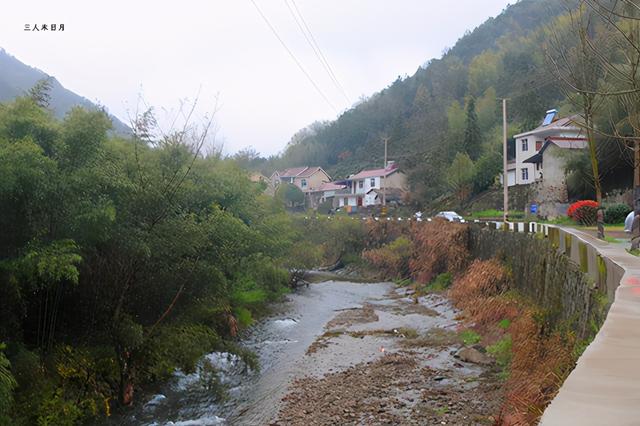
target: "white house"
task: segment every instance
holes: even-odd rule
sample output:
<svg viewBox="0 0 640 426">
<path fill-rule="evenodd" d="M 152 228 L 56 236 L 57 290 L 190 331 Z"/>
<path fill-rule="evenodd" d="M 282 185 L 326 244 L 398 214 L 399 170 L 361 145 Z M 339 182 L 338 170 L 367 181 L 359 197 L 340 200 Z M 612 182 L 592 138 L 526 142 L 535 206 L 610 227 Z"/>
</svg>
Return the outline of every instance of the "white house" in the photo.
<svg viewBox="0 0 640 426">
<path fill-rule="evenodd" d="M 508 186 L 530 184 L 542 178 L 544 166 L 542 162 L 538 162 L 526 161 L 540 152 L 547 139 L 556 140 L 584 140 L 584 133 L 582 128 L 576 124 L 578 116 L 572 116 L 560 119 L 559 120 L 557 110 L 551 109 L 546 112 L 546 115 L 541 125 L 533 130 L 514 135 L 515 143 L 515 163 L 509 167 L 508 174 L 509 177 L 508 182 Z M 512 173 L 514 177 L 512 182 Z"/>
<path fill-rule="evenodd" d="M 354 175 L 349 176 L 346 180 L 348 187 L 340 191 L 336 192 L 337 206 L 340 207 L 346 206 L 365 207 L 382 204 L 382 198 L 379 194 L 382 187 L 391 192 L 395 190 L 395 193 L 407 190 L 407 179 L 405 174 L 400 171 L 395 163 L 389 162 L 386 168 L 364 170 Z"/>
<path fill-rule="evenodd" d="M 552 137 L 547 137 L 539 152 L 523 161 L 527 164 L 532 164 L 539 175 L 536 182 L 533 201 L 539 205 L 538 214 L 544 217 L 553 218 L 565 212 L 569 201 L 569 196 L 565 171 L 567 162 L 581 151 L 587 148 L 588 144 L 586 138 Z"/>
</svg>

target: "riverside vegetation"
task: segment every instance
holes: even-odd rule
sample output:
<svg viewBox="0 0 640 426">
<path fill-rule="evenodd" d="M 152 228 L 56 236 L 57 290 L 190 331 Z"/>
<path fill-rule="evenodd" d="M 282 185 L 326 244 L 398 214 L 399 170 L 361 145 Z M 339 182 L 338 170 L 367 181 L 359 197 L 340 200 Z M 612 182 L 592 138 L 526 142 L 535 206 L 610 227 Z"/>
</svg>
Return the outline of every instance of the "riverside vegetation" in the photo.
<svg viewBox="0 0 640 426">
<path fill-rule="evenodd" d="M 382 242 L 356 221 L 309 222 L 284 210 L 285 200 L 264 195 L 264 186 L 253 182 L 236 161 L 217 154 L 202 155 L 207 130 L 188 123 L 179 131 L 164 133 L 158 128 L 151 110 L 136 117 L 132 137 L 113 136 L 109 117 L 103 111 L 74 108 L 60 122 L 48 107 L 47 85 L 38 85 L 25 96 L 0 105 L 0 222 L 3 231 L 0 237 L 0 424 L 38 425 L 67 425 L 92 422 L 139 400 L 138 395 L 157 383 L 165 382 L 178 369 L 186 373 L 194 371 L 203 355 L 216 350 L 239 354 L 250 368 L 259 369 L 255 356 L 237 343 L 239 333 L 269 311 L 269 305 L 294 288 L 303 270 L 322 264 L 358 264 L 361 252 Z M 216 373 L 212 371 L 208 386 L 216 387 Z"/>
<path fill-rule="evenodd" d="M 201 155 L 206 130 L 189 125 L 168 135 L 159 132 L 150 110 L 137 118 L 131 138 L 111 136 L 109 116 L 99 110 L 73 109 L 59 122 L 47 107 L 47 88 L 41 86 L 12 102 L 0 105 L 0 310 L 0 424 L 71 425 L 110 415 L 113 409 L 131 403 L 147 385 L 168 379 L 176 369 L 191 372 L 203 354 L 217 349 L 240 354 L 250 366 L 257 367 L 251 354 L 233 342 L 237 333 L 266 311 L 269 302 L 278 299 L 292 287 L 290 272 L 316 263 L 316 249 L 304 245 L 300 234 L 278 200 L 262 195 L 263 188 L 249 180 L 247 174 L 233 161 L 217 155 Z"/>
<path fill-rule="evenodd" d="M 576 332 L 573 322 L 559 318 L 516 289 L 513 268 L 505 256 L 473 261 L 468 225 L 353 220 L 347 217 L 312 219 L 285 213 L 282 200 L 263 195 L 263 187 L 252 182 L 235 161 L 216 155 L 200 155 L 202 134 L 192 129 L 154 137 L 153 117 L 149 111 L 137 120 L 131 139 L 110 136 L 110 122 L 104 112 L 75 108 L 60 122 L 51 117 L 42 92 L 36 91 L 0 107 L 0 221 L 3 231 L 0 242 L 0 424 L 78 424 L 110 415 L 114 409 L 133 403 L 140 390 L 169 378 L 176 370 L 193 371 L 204 354 L 218 349 L 239 354 L 251 368 L 259 368 L 252 354 L 238 344 L 237 334 L 292 287 L 301 270 L 318 265 L 344 266 L 413 286 L 418 294 L 445 290 L 461 310 L 468 329 L 461 340 L 483 345 L 500 366 L 504 380 L 504 403 L 496 418 L 512 421 L 535 421 L 571 369 L 584 345 L 599 327 L 599 317 L 590 318 L 587 331 Z M 208 385 L 216 386 L 215 370 Z"/>
</svg>

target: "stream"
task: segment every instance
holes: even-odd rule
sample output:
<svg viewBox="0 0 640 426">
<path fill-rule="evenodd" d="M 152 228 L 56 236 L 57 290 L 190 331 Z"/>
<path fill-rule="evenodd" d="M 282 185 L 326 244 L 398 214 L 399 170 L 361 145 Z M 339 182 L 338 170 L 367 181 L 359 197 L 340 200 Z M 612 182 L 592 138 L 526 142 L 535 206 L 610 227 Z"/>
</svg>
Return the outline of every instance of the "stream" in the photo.
<svg viewBox="0 0 640 426">
<path fill-rule="evenodd" d="M 277 310 L 284 314 L 275 315 L 260 321 L 250 329 L 241 343 L 258 355 L 261 368 L 259 372 L 249 370 L 235 355 L 217 352 L 206 355 L 196 373 L 188 374 L 177 372 L 172 380 L 163 386 L 145 402 L 118 419 L 112 419 L 111 424 L 167 426 L 216 425 L 220 424 L 257 425 L 267 424 L 278 414 L 281 399 L 286 393 L 290 380 L 305 373 L 310 368 L 303 363 L 307 349 L 324 331 L 325 324 L 341 310 L 360 307 L 365 301 L 383 298 L 394 286 L 390 283 L 359 283 L 336 281 L 328 281 L 314 284 L 290 294 Z M 216 402 L 216 395 L 206 384 L 208 367 L 213 367 L 218 373 L 219 380 L 228 388 L 228 398 L 222 402 Z"/>
</svg>

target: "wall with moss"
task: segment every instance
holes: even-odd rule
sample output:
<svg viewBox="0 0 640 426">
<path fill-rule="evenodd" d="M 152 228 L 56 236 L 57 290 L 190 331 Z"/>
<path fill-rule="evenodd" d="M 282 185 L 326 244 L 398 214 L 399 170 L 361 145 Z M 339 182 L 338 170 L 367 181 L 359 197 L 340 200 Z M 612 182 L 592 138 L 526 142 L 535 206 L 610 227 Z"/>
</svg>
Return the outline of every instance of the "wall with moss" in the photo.
<svg viewBox="0 0 640 426">
<path fill-rule="evenodd" d="M 535 304 L 543 308 L 545 324 L 551 328 L 568 327 L 575 332 L 578 338 L 588 339 L 595 335 L 603 322 L 610 304 L 606 289 L 599 281 L 606 282 L 606 268 L 603 261 L 600 265 L 600 274 L 605 274 L 603 278 L 594 277 L 588 273 L 589 255 L 587 248 L 573 242 L 570 234 L 560 235 L 557 228 L 549 228 L 547 233 L 541 227 L 534 233 L 534 227 L 527 227 L 516 232 L 498 230 L 493 226 L 470 225 L 469 250 L 474 257 L 482 259 L 497 257 L 503 260 L 511 270 L 514 288 L 521 294 L 532 300 Z M 575 262 L 571 257 L 571 250 L 575 250 L 580 258 L 584 257 L 584 262 Z"/>
</svg>

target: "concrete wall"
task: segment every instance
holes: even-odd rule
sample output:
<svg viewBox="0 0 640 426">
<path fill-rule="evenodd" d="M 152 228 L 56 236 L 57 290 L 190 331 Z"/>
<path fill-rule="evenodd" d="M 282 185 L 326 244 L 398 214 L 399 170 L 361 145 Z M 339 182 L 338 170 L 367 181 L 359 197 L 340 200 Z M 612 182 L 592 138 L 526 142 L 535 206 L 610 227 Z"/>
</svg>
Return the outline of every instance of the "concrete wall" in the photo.
<svg viewBox="0 0 640 426">
<path fill-rule="evenodd" d="M 579 338 L 586 339 L 593 337 L 592 324 L 602 325 L 610 301 L 606 296 L 606 277 L 599 273 L 592 275 L 586 273 L 589 267 L 588 260 L 584 266 L 574 259 L 570 250 L 565 249 L 565 244 L 574 248 L 581 245 L 577 242 L 572 245 L 573 235 L 563 232 L 561 245 L 554 239 L 559 228 L 552 228 L 551 237 L 545 236 L 545 230 L 541 227 L 534 232 L 533 227 L 527 223 L 509 223 L 511 233 L 488 226 L 472 226 L 470 230 L 470 251 L 474 257 L 484 259 L 495 257 L 501 258 L 509 267 L 512 273 L 514 288 L 545 310 L 545 319 L 552 328 L 560 324 L 573 330 Z M 594 258 L 593 269 L 598 267 L 598 260 Z"/>
<path fill-rule="evenodd" d="M 524 184 L 529 184 L 535 181 L 536 176 L 534 164 L 524 163 L 523 161 L 537 153 L 536 146 L 536 141 L 541 139 L 533 135 L 528 135 L 520 138 L 517 138 L 515 142 L 516 156 L 515 184 L 519 185 Z M 528 169 L 528 179 L 524 180 L 522 176 L 522 169 Z M 527 140 L 527 150 L 523 150 L 523 141 Z M 511 182 L 509 182 L 510 186 Z"/>
<path fill-rule="evenodd" d="M 620 245 L 610 244 L 578 230 L 534 223 L 520 224 L 492 222 L 480 226 L 497 229 L 488 232 L 511 251 L 514 247 L 508 232 L 499 229 L 532 234 L 525 238 L 515 238 L 520 242 L 525 241 L 529 243 L 532 250 L 539 247 L 532 239 L 544 241 L 557 253 L 561 253 L 587 277 L 588 292 L 603 292 L 607 295 L 608 309 L 605 320 L 592 341 L 578 360 L 576 365 L 541 418 L 540 425 L 545 426 L 573 425 L 588 426 L 615 425 L 640 425 L 640 370 L 637 366 L 640 355 L 640 258 L 629 254 Z M 560 294 L 565 299 L 562 303 L 563 308 L 568 307 L 576 312 L 594 310 L 587 305 L 585 293 L 569 280 L 562 284 L 562 280 L 557 280 L 562 287 Z M 545 300 L 546 294 L 539 287 L 534 297 Z M 489 231 L 485 229 L 476 229 L 475 233 Z M 544 269 L 554 269 L 554 265 L 546 265 Z M 582 320 L 577 320 L 574 324 L 580 324 Z M 474 250 L 481 250 L 479 245 Z"/>
</svg>

